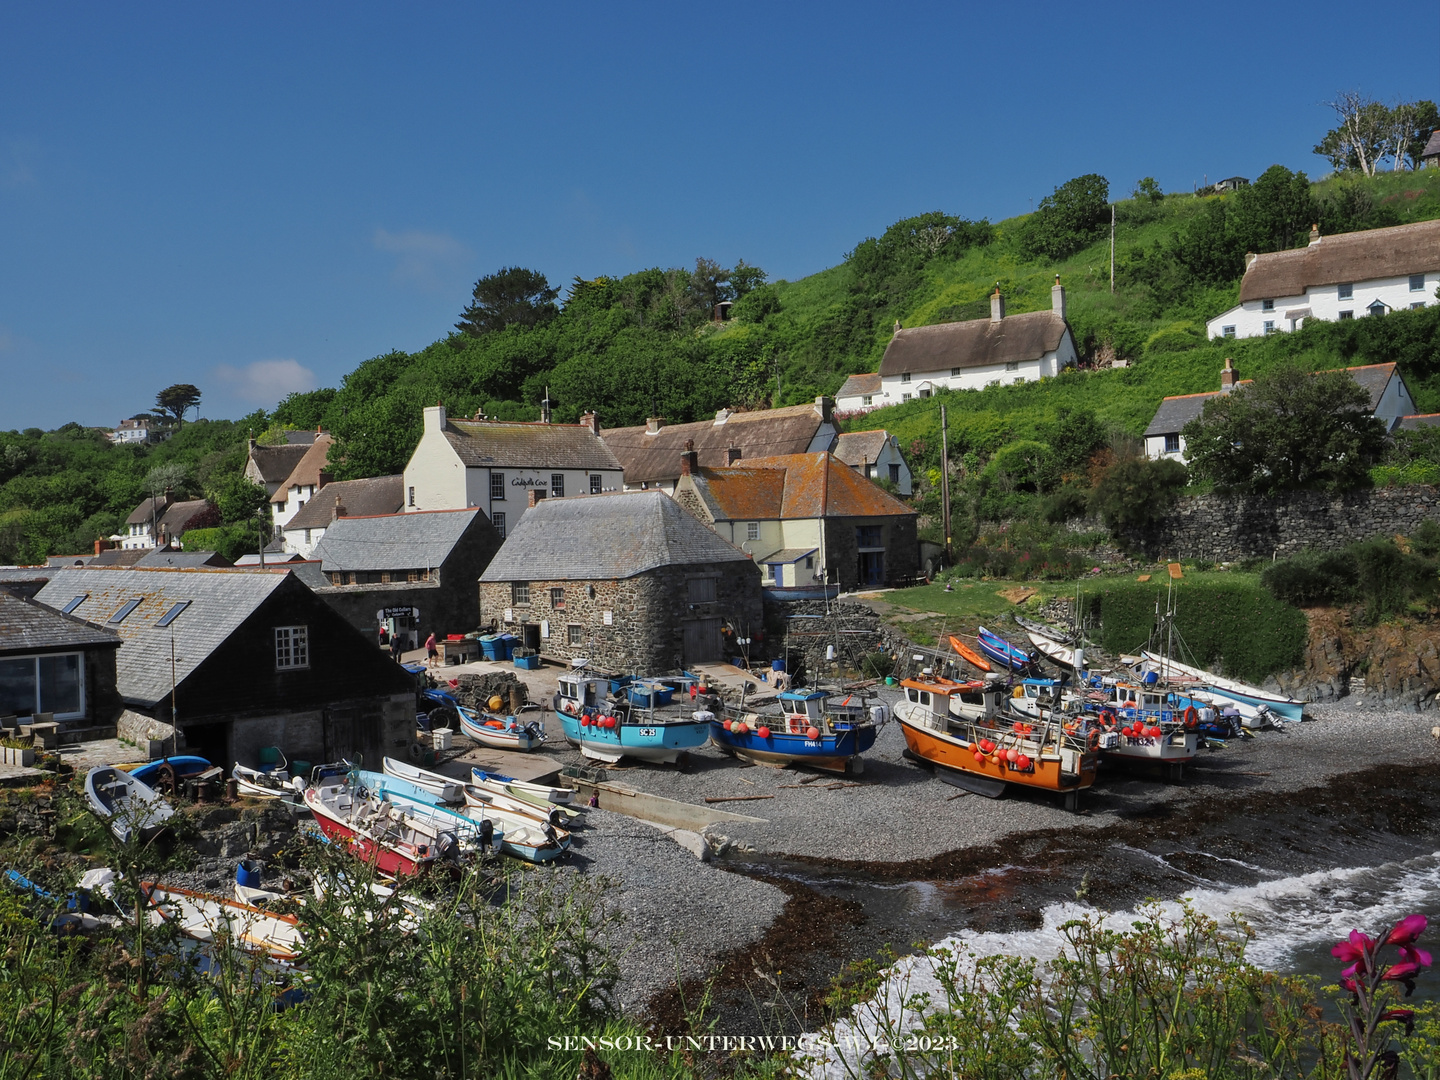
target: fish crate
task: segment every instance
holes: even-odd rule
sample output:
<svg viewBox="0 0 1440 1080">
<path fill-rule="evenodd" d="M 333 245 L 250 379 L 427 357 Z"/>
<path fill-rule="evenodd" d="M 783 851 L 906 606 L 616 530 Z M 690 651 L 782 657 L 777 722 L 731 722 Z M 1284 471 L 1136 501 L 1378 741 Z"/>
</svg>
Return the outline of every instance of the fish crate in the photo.
<svg viewBox="0 0 1440 1080">
<path fill-rule="evenodd" d="M 449 728 L 440 728 L 430 731 L 433 749 L 437 751 L 447 751 L 452 748 L 453 736 L 453 730 Z"/>
</svg>

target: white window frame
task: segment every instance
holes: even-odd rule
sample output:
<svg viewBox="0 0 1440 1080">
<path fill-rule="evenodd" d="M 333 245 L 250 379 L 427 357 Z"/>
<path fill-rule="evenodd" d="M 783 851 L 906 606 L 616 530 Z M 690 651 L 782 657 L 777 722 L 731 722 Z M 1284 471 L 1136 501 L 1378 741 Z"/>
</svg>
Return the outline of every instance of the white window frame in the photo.
<svg viewBox="0 0 1440 1080">
<path fill-rule="evenodd" d="M 760 523 L 757 521 L 746 522 L 747 541 L 758 541 L 760 538 Z"/>
<path fill-rule="evenodd" d="M 1012 372 L 1019 370 L 1019 361 L 1010 361 L 1005 363 L 1005 372 Z"/>
<path fill-rule="evenodd" d="M 506 526 L 507 520 L 505 512 L 493 512 L 491 516 L 491 521 L 493 526 L 502 540 L 506 538 Z"/>
<path fill-rule="evenodd" d="M 275 667 L 277 671 L 309 670 L 310 666 L 307 625 L 291 625 L 274 627 Z"/>
<path fill-rule="evenodd" d="M 491 501 L 505 501 L 505 475 L 503 471 L 490 471 L 490 497 Z"/>
<path fill-rule="evenodd" d="M 570 623 L 566 626 L 567 638 L 567 645 L 576 646 L 583 645 L 584 641 L 583 628 L 582 624 Z"/>
<path fill-rule="evenodd" d="M 869 406 L 873 405 L 873 395 L 862 395 L 862 406 Z"/>
<path fill-rule="evenodd" d="M 513 606 L 531 605 L 530 586 L 530 582 L 517 582 L 511 581 L 511 601 Z"/>
<path fill-rule="evenodd" d="M 1345 310 L 1339 311 L 1337 317 L 1338 321 L 1352 320 L 1354 317 L 1354 312 L 1352 308 L 1351 310 Z"/>
<path fill-rule="evenodd" d="M 563 498 L 565 494 L 565 475 L 562 473 L 551 474 L 550 494 L 554 497 Z"/>
</svg>

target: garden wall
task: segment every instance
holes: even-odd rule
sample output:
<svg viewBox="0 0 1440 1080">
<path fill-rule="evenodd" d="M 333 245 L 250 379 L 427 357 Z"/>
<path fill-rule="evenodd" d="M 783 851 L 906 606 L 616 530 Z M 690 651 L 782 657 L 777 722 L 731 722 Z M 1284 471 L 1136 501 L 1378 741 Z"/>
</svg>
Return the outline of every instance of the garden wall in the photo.
<svg viewBox="0 0 1440 1080">
<path fill-rule="evenodd" d="M 1248 558 L 1285 556 L 1306 547 L 1333 549 L 1378 535 L 1410 534 L 1427 518 L 1440 520 L 1440 490 L 1433 486 L 1408 486 L 1357 491 L 1339 495 L 1307 491 L 1271 497 L 1209 494 L 1181 499 L 1162 526 L 1123 535 L 1126 545 L 1151 557 L 1224 562 Z"/>
</svg>

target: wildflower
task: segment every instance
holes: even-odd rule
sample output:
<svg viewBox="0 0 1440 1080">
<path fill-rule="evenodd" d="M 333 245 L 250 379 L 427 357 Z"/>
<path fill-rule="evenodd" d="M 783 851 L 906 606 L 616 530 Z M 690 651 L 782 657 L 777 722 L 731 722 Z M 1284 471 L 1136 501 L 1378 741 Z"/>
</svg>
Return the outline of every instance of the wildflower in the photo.
<svg viewBox="0 0 1440 1080">
<path fill-rule="evenodd" d="M 1380 1016 L 1380 1021 L 1395 1021 L 1404 1023 L 1407 1037 L 1413 1033 L 1414 1025 L 1414 1011 L 1410 1009 L 1396 1008 L 1385 1010 Z"/>
<path fill-rule="evenodd" d="M 1412 914 L 1399 921 L 1391 931 L 1385 940 L 1386 944 L 1401 946 L 1410 944 L 1417 940 L 1427 927 L 1428 923 L 1427 917 L 1422 914 Z"/>
<path fill-rule="evenodd" d="M 1358 962 L 1363 961 L 1367 953 L 1373 951 L 1375 944 L 1374 940 L 1357 930 L 1352 930 L 1348 940 L 1337 943 L 1331 950 L 1333 956 L 1342 961 Z"/>
</svg>

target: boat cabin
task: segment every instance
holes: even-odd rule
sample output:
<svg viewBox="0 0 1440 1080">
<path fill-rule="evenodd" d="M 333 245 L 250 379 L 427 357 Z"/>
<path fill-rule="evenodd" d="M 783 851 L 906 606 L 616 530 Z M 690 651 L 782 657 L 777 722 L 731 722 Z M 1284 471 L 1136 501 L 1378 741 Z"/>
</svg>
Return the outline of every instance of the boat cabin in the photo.
<svg viewBox="0 0 1440 1080">
<path fill-rule="evenodd" d="M 901 681 L 911 716 L 920 715 L 926 725 L 943 732 L 951 720 L 960 717 L 971 718 L 974 709 L 978 706 L 986 716 L 993 714 L 1004 691 L 981 682 L 961 682 L 935 677 L 907 679 Z"/>
<path fill-rule="evenodd" d="M 1174 708 L 1165 693 L 1155 688 L 1125 683 L 1116 683 L 1109 705 L 1128 719 L 1150 717 L 1166 721 L 1174 719 Z"/>
<path fill-rule="evenodd" d="M 576 707 L 598 709 L 607 704 L 612 688 L 612 680 L 587 674 L 562 676 L 557 683 L 558 695 L 561 700 L 560 711 L 575 712 Z M 571 708 L 564 707 L 566 702 L 573 703 Z"/>
</svg>

